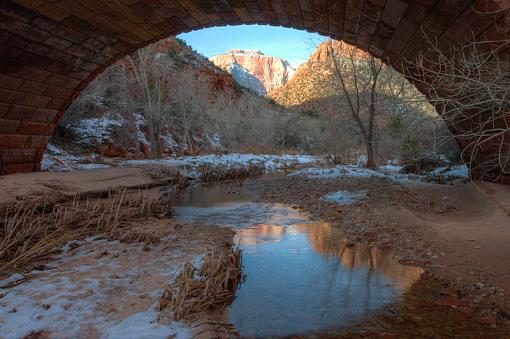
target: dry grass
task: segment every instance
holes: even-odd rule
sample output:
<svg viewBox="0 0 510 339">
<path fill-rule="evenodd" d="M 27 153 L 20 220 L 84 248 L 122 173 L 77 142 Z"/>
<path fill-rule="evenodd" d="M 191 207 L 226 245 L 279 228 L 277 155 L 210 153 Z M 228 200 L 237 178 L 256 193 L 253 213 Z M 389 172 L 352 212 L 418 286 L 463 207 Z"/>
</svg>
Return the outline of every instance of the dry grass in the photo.
<svg viewBox="0 0 510 339">
<path fill-rule="evenodd" d="M 203 182 L 213 182 L 225 180 L 234 180 L 246 178 L 252 176 L 257 176 L 265 174 L 265 168 L 263 164 L 254 164 L 250 163 L 248 167 L 235 166 L 233 167 L 223 166 L 219 166 L 203 165 L 199 166 L 198 170 L 200 177 Z"/>
<path fill-rule="evenodd" d="M 175 282 L 167 287 L 160 298 L 158 309 L 161 312 L 165 311 L 170 313 L 171 318 L 177 320 L 189 320 L 198 315 L 213 311 L 218 308 L 227 306 L 233 301 L 238 284 L 242 281 L 243 277 L 241 272 L 242 262 L 241 252 L 238 245 L 236 249 L 230 248 L 229 250 L 209 253 L 204 260 L 201 269 L 197 269 L 191 263 L 186 262 L 181 273 L 177 277 Z"/>
<path fill-rule="evenodd" d="M 151 178 L 155 181 L 155 186 L 169 185 L 172 184 L 176 185 L 179 187 L 186 187 L 188 184 L 188 178 L 183 175 L 179 169 L 179 168 L 175 167 L 160 165 L 151 165 L 150 168 L 150 174 Z"/>
<path fill-rule="evenodd" d="M 129 192 L 124 186 L 116 189 L 95 193 L 94 196 L 88 195 L 76 195 L 64 198 L 38 197 L 25 197 L 15 202 L 0 206 L 0 276 L 19 271 L 29 271 L 46 259 L 56 250 L 69 241 L 92 235 L 101 234 L 111 237 L 118 236 L 122 231 L 123 227 L 133 220 L 150 216 L 167 215 L 171 209 L 168 201 L 150 197 L 147 190 L 139 190 L 135 192 Z"/>
</svg>

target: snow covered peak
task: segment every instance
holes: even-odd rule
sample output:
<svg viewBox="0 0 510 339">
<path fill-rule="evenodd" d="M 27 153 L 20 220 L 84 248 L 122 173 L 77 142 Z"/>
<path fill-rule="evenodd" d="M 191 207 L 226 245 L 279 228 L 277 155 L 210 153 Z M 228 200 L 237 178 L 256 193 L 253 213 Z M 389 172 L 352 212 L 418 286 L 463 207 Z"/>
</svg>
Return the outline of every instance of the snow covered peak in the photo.
<svg viewBox="0 0 510 339">
<path fill-rule="evenodd" d="M 265 55 L 259 50 L 251 50 L 233 49 L 229 49 L 231 50 L 227 50 L 227 54 L 235 55 L 254 56 L 261 55 Z"/>
<path fill-rule="evenodd" d="M 271 91 L 284 85 L 293 77 L 294 70 L 287 60 L 263 54 L 260 50 L 252 50 L 230 49 L 224 54 L 215 56 L 210 59 L 215 65 L 231 73 L 234 79 L 240 84 L 253 90 L 262 95 L 266 94 Z"/>
</svg>

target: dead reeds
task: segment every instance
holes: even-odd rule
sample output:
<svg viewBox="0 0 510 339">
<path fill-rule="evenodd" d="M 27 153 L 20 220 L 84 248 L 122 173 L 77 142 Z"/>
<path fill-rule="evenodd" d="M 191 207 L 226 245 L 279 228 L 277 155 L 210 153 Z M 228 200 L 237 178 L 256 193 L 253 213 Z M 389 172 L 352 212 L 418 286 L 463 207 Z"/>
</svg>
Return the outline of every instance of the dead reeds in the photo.
<svg viewBox="0 0 510 339">
<path fill-rule="evenodd" d="M 188 178 L 182 174 L 179 168 L 174 166 L 156 165 L 151 165 L 150 168 L 150 175 L 154 182 L 154 186 L 174 185 L 180 188 L 188 186 Z"/>
<path fill-rule="evenodd" d="M 32 269 L 67 242 L 87 236 L 102 234 L 112 237 L 119 233 L 128 222 L 142 217 L 164 215 L 169 214 L 170 206 L 168 201 L 156 199 L 149 196 L 149 191 L 141 189 L 135 192 L 130 192 L 126 187 L 120 187 L 95 194 L 94 196 L 78 194 L 70 197 L 26 197 L 0 207 L 0 276 L 19 271 L 28 271 Z"/>
<path fill-rule="evenodd" d="M 163 312 L 169 312 L 171 318 L 175 320 L 190 320 L 195 316 L 209 312 L 221 307 L 229 305 L 234 299 L 238 284 L 242 282 L 243 277 L 241 272 L 242 264 L 241 252 L 238 245 L 236 248 L 210 253 L 204 258 L 202 267 L 199 269 L 195 268 L 191 263 L 186 262 L 181 273 L 177 276 L 176 281 L 168 286 L 163 293 L 159 300 L 158 311 Z"/>
<path fill-rule="evenodd" d="M 200 178 L 203 182 L 213 182 L 225 180 L 237 180 L 247 178 L 247 177 L 263 175 L 265 172 L 265 166 L 262 164 L 256 164 L 250 163 L 247 167 L 239 166 L 213 166 L 206 164 L 199 166 L 198 170 Z"/>
</svg>

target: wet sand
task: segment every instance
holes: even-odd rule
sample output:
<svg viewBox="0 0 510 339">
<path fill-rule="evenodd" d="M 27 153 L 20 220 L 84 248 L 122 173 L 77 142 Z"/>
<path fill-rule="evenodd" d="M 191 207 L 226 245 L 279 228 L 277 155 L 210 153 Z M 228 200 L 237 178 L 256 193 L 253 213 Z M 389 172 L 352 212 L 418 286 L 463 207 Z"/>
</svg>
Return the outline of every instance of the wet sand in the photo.
<svg viewBox="0 0 510 339">
<path fill-rule="evenodd" d="M 151 167 L 117 167 L 115 168 L 95 169 L 70 172 L 43 172 L 15 174 L 6 176 L 0 176 L 0 203 L 11 201 L 20 196 L 32 195 L 34 196 L 48 194 L 64 194 L 68 195 L 72 194 L 105 190 L 109 188 L 115 188 L 119 186 L 132 187 L 142 186 L 155 182 L 151 175 Z"/>
</svg>

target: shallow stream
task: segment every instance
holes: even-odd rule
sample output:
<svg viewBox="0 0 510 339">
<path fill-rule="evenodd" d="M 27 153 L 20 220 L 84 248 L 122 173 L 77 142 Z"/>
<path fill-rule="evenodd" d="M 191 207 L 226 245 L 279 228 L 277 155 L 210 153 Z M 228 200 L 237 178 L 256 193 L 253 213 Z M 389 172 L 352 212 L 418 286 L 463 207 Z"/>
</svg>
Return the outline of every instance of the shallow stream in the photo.
<svg viewBox="0 0 510 339">
<path fill-rule="evenodd" d="M 247 277 L 237 292 L 235 300 L 229 309 L 230 319 L 242 336 L 256 337 L 301 335 L 342 329 L 361 321 L 394 302 L 419 278 L 422 272 L 420 268 L 400 265 L 391 255 L 379 252 L 373 247 L 347 245 L 341 233 L 327 222 L 312 220 L 308 214 L 286 205 L 279 204 L 255 203 L 255 197 L 237 183 L 199 184 L 185 192 L 176 202 L 175 217 L 182 221 L 231 226 L 236 232 L 236 242 L 240 241 L 243 252 L 243 272 Z"/>
</svg>

